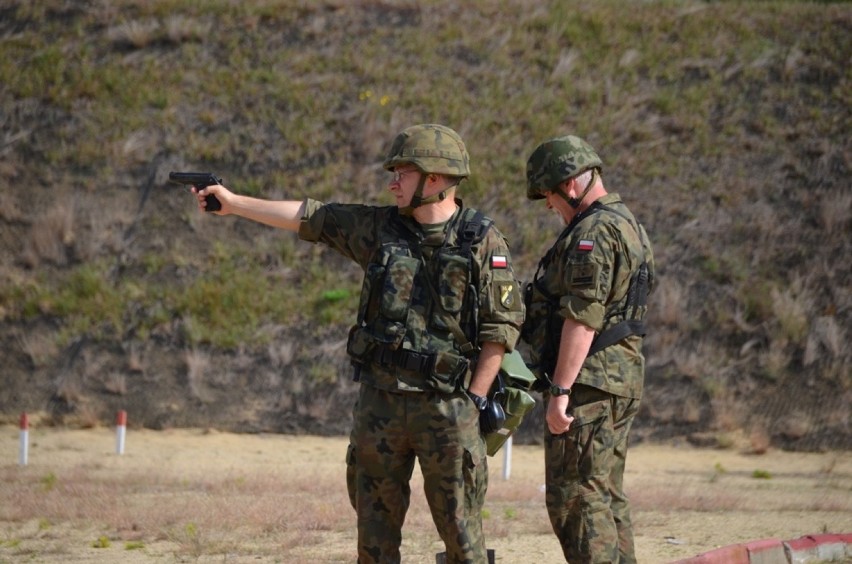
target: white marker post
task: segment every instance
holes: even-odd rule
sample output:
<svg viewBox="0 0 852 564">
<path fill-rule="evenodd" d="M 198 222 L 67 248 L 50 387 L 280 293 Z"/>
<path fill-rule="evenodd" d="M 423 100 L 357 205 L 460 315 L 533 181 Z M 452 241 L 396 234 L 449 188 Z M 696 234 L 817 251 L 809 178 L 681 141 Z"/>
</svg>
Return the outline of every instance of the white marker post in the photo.
<svg viewBox="0 0 852 564">
<path fill-rule="evenodd" d="M 126 411 L 120 410 L 117 415 L 116 422 L 116 453 L 120 455 L 124 453 L 125 446 L 126 428 L 127 416 Z"/>
<path fill-rule="evenodd" d="M 510 435 L 507 439 L 504 445 L 503 477 L 503 480 L 508 480 L 511 472 L 512 443 L 513 437 Z"/>
<path fill-rule="evenodd" d="M 22 412 L 20 419 L 20 436 L 19 459 L 19 465 L 24 466 L 28 465 L 28 429 L 29 425 L 27 412 Z"/>
</svg>

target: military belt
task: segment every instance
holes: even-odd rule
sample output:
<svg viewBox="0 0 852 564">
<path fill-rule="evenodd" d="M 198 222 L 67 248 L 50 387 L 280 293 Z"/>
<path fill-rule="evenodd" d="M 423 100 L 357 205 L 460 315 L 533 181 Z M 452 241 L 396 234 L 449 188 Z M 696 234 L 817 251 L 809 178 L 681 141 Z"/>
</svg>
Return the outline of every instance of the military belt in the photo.
<svg viewBox="0 0 852 564">
<path fill-rule="evenodd" d="M 396 367 L 420 373 L 431 372 L 434 362 L 435 355 L 420 353 L 404 349 L 398 349 L 394 350 L 388 347 L 377 347 L 374 351 L 373 359 L 378 364 L 385 367 Z"/>
</svg>

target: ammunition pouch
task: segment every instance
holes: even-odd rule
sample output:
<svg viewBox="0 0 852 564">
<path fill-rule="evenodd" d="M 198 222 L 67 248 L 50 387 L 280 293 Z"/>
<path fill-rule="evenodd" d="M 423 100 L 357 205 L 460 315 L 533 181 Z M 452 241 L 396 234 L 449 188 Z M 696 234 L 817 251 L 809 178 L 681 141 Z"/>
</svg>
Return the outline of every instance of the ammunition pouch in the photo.
<svg viewBox="0 0 852 564">
<path fill-rule="evenodd" d="M 459 389 L 470 366 L 470 361 L 465 357 L 449 352 L 440 352 L 424 353 L 403 349 L 394 349 L 385 345 L 374 345 L 368 354 L 369 360 L 379 366 L 387 368 L 396 368 L 421 374 L 424 378 L 427 387 L 443 393 L 454 393 Z"/>
<path fill-rule="evenodd" d="M 427 375 L 427 381 L 431 387 L 438 391 L 446 393 L 452 393 L 457 391 L 462 387 L 466 375 L 470 367 L 470 360 L 463 356 L 446 351 L 442 352 L 433 353 L 435 361 L 432 369 Z"/>
<path fill-rule="evenodd" d="M 401 343 L 404 336 L 405 328 L 403 324 L 394 322 L 385 323 L 383 334 L 378 336 L 368 328 L 357 325 L 353 326 L 350 330 L 347 342 L 346 351 L 354 364 L 363 364 L 373 360 L 373 352 L 379 347 L 385 349 L 396 350 Z"/>
<path fill-rule="evenodd" d="M 356 325 L 351 327 L 347 340 L 346 351 L 353 363 L 358 365 L 363 364 L 368 360 L 370 354 L 375 346 L 375 341 L 369 335 L 365 328 Z"/>
</svg>

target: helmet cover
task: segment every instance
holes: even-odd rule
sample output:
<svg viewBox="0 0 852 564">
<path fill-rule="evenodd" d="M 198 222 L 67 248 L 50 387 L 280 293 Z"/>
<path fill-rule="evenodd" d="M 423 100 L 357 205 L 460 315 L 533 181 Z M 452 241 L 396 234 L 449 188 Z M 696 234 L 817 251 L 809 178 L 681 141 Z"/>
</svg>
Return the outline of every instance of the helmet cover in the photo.
<svg viewBox="0 0 852 564">
<path fill-rule="evenodd" d="M 592 168 L 601 168 L 603 162 L 591 146 L 579 137 L 569 135 L 549 140 L 543 143 L 536 148 L 528 159 L 526 171 L 527 181 L 527 198 L 532 199 L 540 199 L 544 198 L 543 192 L 551 191 L 562 182 L 575 177 Z"/>
<path fill-rule="evenodd" d="M 383 164 L 387 171 L 403 164 L 413 164 L 422 172 L 428 174 L 433 173 L 456 177 L 466 177 L 470 175 L 469 156 L 461 137 L 451 128 L 437 124 L 421 124 L 407 128 L 397 135 Z"/>
</svg>

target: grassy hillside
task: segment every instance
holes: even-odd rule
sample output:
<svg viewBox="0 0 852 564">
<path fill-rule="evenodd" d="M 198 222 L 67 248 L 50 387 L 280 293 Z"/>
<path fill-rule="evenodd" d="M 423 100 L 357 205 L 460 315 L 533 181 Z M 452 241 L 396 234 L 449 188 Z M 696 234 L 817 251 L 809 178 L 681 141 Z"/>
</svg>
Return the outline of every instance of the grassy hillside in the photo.
<svg viewBox="0 0 852 564">
<path fill-rule="evenodd" d="M 681 435 L 715 444 L 731 444 L 740 437 L 757 450 L 772 444 L 793 448 L 852 447 L 850 353 L 852 187 L 850 181 L 852 5 L 815 3 L 492 1 L 455 2 L 270 0 L 253 2 L 171 0 L 92 2 L 0 2 L 0 341 L 5 369 L 0 374 L 0 414 L 14 419 L 20 411 L 42 412 L 50 423 L 109 423 L 116 409 L 127 408 L 132 423 L 154 427 L 200 425 L 239 430 L 346 432 L 353 392 L 342 347 L 360 292 L 360 271 L 331 253 L 288 235 L 238 219 L 203 216 L 183 189 L 166 181 L 170 170 L 214 170 L 236 191 L 264 197 L 390 203 L 380 162 L 394 134 L 411 123 L 440 122 L 461 132 L 471 153 L 473 176 L 461 189 L 465 201 L 493 216 L 509 238 L 518 275 L 526 279 L 561 227 L 556 217 L 524 198 L 524 165 L 530 151 L 545 138 L 572 132 L 589 140 L 602 156 L 606 187 L 622 194 L 654 239 L 661 285 L 652 297 L 646 397 L 636 430 L 637 439 Z"/>
</svg>

